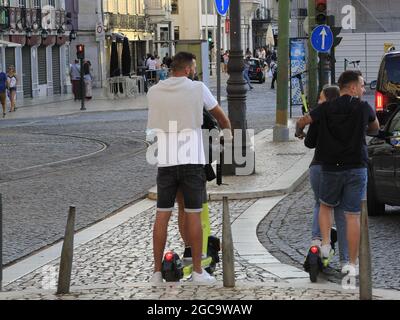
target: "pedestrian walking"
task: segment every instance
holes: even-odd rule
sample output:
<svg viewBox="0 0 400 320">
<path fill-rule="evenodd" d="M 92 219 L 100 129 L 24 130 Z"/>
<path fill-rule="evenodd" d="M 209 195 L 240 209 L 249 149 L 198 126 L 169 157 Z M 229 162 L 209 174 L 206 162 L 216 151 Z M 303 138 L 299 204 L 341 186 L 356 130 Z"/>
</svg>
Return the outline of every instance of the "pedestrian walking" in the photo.
<svg viewBox="0 0 400 320">
<path fill-rule="evenodd" d="M 2 106 L 3 114 L 3 119 L 6 115 L 6 103 L 7 89 L 9 84 L 8 83 L 7 75 L 2 71 L 0 73 L 0 102 Z"/>
<path fill-rule="evenodd" d="M 15 71 L 15 67 L 11 64 L 8 69 L 7 77 L 8 79 L 8 91 L 10 102 L 10 112 L 14 112 L 17 110 L 16 105 L 16 99 L 18 80 L 17 75 Z"/>
<path fill-rule="evenodd" d="M 150 282 L 157 283 L 162 282 L 162 259 L 167 237 L 168 223 L 170 219 L 178 190 L 182 191 L 184 201 L 187 241 L 192 250 L 193 269 L 192 281 L 210 283 L 216 280 L 201 268 L 202 242 L 202 230 L 200 214 L 202 210 L 206 179 L 204 167 L 206 163 L 201 129 L 203 118 L 203 107 L 210 111 L 215 118 L 222 122 L 223 127 L 230 128 L 230 124 L 222 109 L 209 90 L 202 82 L 192 81 L 196 72 L 196 58 L 192 53 L 181 52 L 175 55 L 172 65 L 172 77 L 150 88 L 147 96 L 149 109 L 148 124 L 148 129 L 156 131 L 157 136 L 158 150 L 157 154 L 158 164 L 157 186 L 158 190 L 157 205 L 157 212 L 153 232 L 154 272 Z M 182 133 L 186 137 L 184 140 L 178 138 Z M 186 152 L 179 152 L 183 146 Z"/>
<path fill-rule="evenodd" d="M 80 77 L 81 79 L 80 71 L 80 67 L 79 60 L 76 59 L 72 65 L 71 63 L 70 70 L 70 75 L 72 86 L 72 90 L 74 97 L 74 101 L 80 99 Z"/>
<path fill-rule="evenodd" d="M 250 90 L 252 90 L 254 89 L 252 85 L 251 86 L 251 81 L 249 75 L 250 67 L 251 63 L 251 59 L 250 56 L 247 56 L 244 60 L 244 67 L 243 74 L 244 78 L 246 81 L 248 85 Z"/>
<path fill-rule="evenodd" d="M 92 83 L 93 79 L 91 69 L 91 62 L 88 60 L 86 60 L 84 64 L 84 74 L 85 92 L 85 98 L 89 100 L 93 99 L 92 98 Z"/>
<path fill-rule="evenodd" d="M 275 89 L 275 84 L 277 80 L 278 72 L 278 66 L 276 61 L 274 60 L 272 60 L 270 65 L 270 69 L 272 76 L 271 88 L 272 90 Z"/>
<path fill-rule="evenodd" d="M 224 72 L 227 73 L 228 73 L 229 56 L 229 51 L 227 50 L 224 55 L 223 57 L 224 59 Z"/>
<path fill-rule="evenodd" d="M 340 89 L 340 97 L 334 101 L 324 103 L 299 120 L 297 124 L 296 137 L 304 138 L 303 128 L 307 125 L 313 123 L 319 123 L 319 127 L 315 159 L 322 164 L 322 168 L 319 199 L 320 203 L 319 223 L 322 236 L 321 251 L 322 259 L 327 259 L 332 253 L 330 233 L 332 223 L 331 218 L 333 208 L 341 205 L 345 213 L 349 258 L 349 263 L 342 268 L 342 272 L 353 276 L 357 276 L 357 262 L 359 250 L 361 201 L 366 197 L 368 155 L 366 145 L 366 133 L 375 134 L 379 129 L 379 123 L 374 110 L 368 103 L 361 100 L 365 92 L 365 85 L 361 72 L 354 70 L 348 70 L 341 75 L 338 81 Z"/>
<path fill-rule="evenodd" d="M 315 203 L 313 211 L 312 232 L 312 237 L 311 246 L 318 246 L 320 249 L 322 238 L 319 224 L 320 196 L 320 184 L 322 168 L 322 163 L 317 161 L 314 156 L 309 171 L 311 187 L 314 193 Z M 341 266 L 343 267 L 349 262 L 346 232 L 346 224 L 344 211 L 341 205 L 334 208 L 334 216 L 337 230 L 340 260 Z M 340 97 L 340 90 L 338 86 L 328 85 L 322 89 L 318 103 L 319 104 L 327 102 L 332 102 Z M 316 146 L 316 141 L 318 137 L 318 123 L 312 123 L 309 128 L 305 141 L 305 145 L 309 148 L 314 149 Z"/>
</svg>

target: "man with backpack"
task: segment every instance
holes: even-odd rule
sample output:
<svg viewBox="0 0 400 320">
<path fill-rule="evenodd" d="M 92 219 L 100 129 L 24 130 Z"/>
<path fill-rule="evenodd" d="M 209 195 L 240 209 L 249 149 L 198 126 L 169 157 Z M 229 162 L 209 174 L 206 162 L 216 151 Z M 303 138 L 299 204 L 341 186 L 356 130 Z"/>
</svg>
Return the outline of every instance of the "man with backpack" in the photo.
<svg viewBox="0 0 400 320">
<path fill-rule="evenodd" d="M 201 267 L 202 249 L 202 230 L 200 214 L 202 212 L 206 178 L 204 167 L 206 163 L 201 128 L 203 121 L 203 111 L 204 107 L 216 118 L 222 128 L 231 129 L 229 120 L 209 90 L 202 82 L 192 81 L 196 71 L 196 58 L 192 53 L 180 52 L 173 57 L 172 68 L 172 77 L 151 87 L 147 96 L 149 109 L 148 128 L 155 131 L 157 136 L 158 152 L 157 156 L 158 164 L 157 187 L 157 213 L 153 233 L 154 273 L 150 282 L 159 283 L 163 281 L 161 272 L 162 266 L 162 259 L 166 242 L 168 225 L 175 202 L 177 191 L 181 190 L 184 201 L 185 220 L 187 224 L 187 241 L 192 250 L 193 269 L 192 278 L 195 282 L 211 283 L 216 281 Z M 180 140 L 181 135 L 185 137 L 185 141 Z"/>
</svg>

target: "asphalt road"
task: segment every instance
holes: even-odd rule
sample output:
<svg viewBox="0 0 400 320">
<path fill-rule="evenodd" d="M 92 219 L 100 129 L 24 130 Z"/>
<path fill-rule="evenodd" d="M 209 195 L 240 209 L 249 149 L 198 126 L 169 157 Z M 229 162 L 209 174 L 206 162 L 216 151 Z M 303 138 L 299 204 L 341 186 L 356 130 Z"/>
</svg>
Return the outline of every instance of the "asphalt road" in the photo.
<svg viewBox="0 0 400 320">
<path fill-rule="evenodd" d="M 314 203 L 314 198 L 308 179 L 294 192 L 277 205 L 260 224 L 257 232 L 260 242 L 277 258 L 281 261 L 301 269 L 311 242 L 311 232 L 312 210 Z M 400 252 L 400 207 L 388 207 L 385 215 L 378 217 L 369 217 L 369 229 L 372 264 L 372 282 L 374 288 L 382 288 L 400 290 L 400 271 L 399 258 Z M 330 268 L 322 277 L 330 281 L 341 283 L 343 277 L 340 273 L 338 254 L 336 254 Z"/>
</svg>

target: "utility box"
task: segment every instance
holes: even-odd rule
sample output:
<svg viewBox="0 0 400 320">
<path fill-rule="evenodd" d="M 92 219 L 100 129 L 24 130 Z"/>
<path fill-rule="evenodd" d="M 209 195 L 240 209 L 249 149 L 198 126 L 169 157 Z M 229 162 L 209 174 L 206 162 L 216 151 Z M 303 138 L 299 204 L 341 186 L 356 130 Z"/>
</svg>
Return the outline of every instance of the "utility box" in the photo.
<svg viewBox="0 0 400 320">
<path fill-rule="evenodd" d="M 203 82 L 207 86 L 209 86 L 210 76 L 210 67 L 209 52 L 209 48 L 208 41 L 204 40 L 177 40 L 176 43 L 176 53 L 183 51 L 192 53 L 196 56 L 197 66 L 197 73 L 199 80 Z"/>
</svg>

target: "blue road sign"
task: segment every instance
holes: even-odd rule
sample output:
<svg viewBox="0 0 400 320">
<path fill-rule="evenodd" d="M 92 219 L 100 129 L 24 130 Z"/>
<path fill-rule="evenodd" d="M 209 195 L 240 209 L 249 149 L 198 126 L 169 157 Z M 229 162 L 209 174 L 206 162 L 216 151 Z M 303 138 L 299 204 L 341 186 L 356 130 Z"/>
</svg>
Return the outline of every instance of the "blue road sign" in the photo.
<svg viewBox="0 0 400 320">
<path fill-rule="evenodd" d="M 225 16 L 229 8 L 230 2 L 230 0 L 215 0 L 215 6 L 218 14 L 222 16 Z"/>
<path fill-rule="evenodd" d="M 333 40 L 334 37 L 332 32 L 329 26 L 325 25 L 320 25 L 313 30 L 311 37 L 311 42 L 314 49 L 319 52 L 326 53 L 330 51 L 333 45 L 334 39 Z"/>
</svg>

